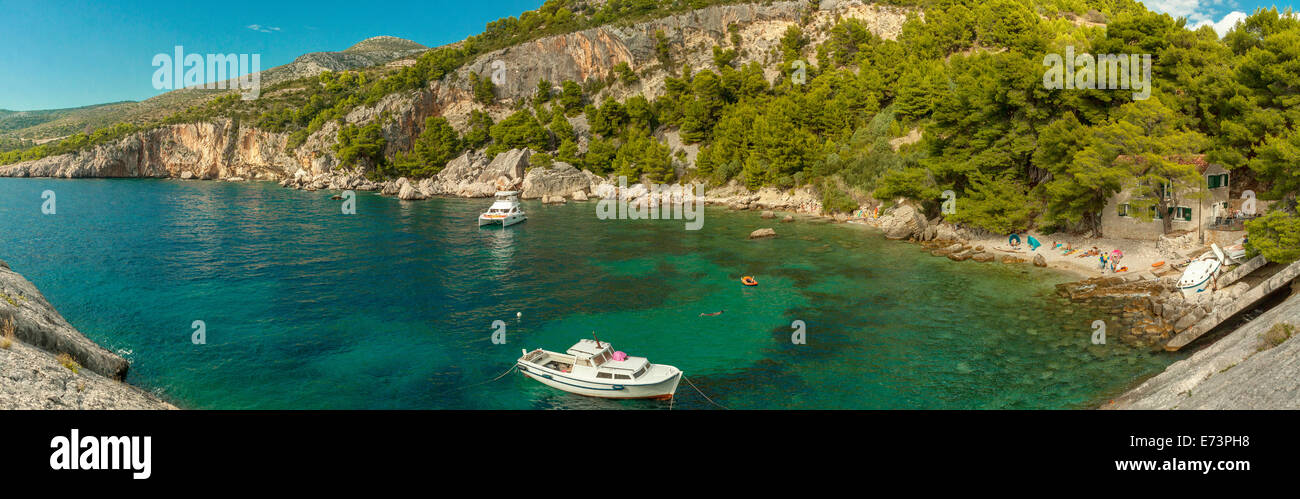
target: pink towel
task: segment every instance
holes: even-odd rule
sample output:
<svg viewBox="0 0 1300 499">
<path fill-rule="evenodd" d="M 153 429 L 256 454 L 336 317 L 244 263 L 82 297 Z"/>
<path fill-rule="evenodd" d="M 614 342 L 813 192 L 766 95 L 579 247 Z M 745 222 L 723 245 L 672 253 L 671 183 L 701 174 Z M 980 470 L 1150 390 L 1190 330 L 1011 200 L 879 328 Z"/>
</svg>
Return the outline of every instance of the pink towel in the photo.
<svg viewBox="0 0 1300 499">
<path fill-rule="evenodd" d="M 612 356 L 612 360 L 617 361 L 624 361 L 628 358 L 627 354 L 621 351 L 615 351 Z"/>
</svg>

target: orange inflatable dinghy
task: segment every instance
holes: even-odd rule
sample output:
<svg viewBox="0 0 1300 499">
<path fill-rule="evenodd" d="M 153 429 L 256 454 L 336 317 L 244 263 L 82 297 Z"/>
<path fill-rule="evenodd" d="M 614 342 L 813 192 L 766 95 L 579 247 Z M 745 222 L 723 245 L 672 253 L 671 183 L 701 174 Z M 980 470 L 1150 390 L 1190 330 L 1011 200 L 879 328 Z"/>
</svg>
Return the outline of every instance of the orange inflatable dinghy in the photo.
<svg viewBox="0 0 1300 499">
<path fill-rule="evenodd" d="M 1157 268 L 1162 266 L 1167 262 L 1163 261 L 1159 261 L 1152 264 L 1152 266 L 1153 268 Z"/>
<path fill-rule="evenodd" d="M 742 283 L 747 286 L 757 286 L 757 281 L 751 276 L 744 276 L 741 280 Z"/>
</svg>

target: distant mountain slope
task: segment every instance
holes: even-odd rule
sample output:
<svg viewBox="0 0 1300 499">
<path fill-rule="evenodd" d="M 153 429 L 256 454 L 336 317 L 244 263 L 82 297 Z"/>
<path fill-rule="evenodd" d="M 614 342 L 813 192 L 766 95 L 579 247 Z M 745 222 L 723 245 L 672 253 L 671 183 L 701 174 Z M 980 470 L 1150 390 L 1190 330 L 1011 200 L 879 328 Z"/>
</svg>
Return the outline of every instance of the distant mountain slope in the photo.
<svg viewBox="0 0 1300 499">
<path fill-rule="evenodd" d="M 416 42 L 391 36 L 377 36 L 362 41 L 340 52 L 319 52 L 304 54 L 288 64 L 263 71 L 261 84 L 265 87 L 279 83 L 316 75 L 324 71 L 342 71 L 380 65 L 391 61 L 408 57 L 424 52 L 428 48 Z"/>
<path fill-rule="evenodd" d="M 130 102 L 130 100 L 116 103 L 102 104 L 71 108 L 47 110 L 19 111 L 0 109 L 0 132 L 4 132 L 36 126 L 69 115 L 91 111 L 98 108 Z"/>
<path fill-rule="evenodd" d="M 429 48 L 413 41 L 391 36 L 376 36 L 357 43 L 345 50 L 344 52 L 403 52 L 415 50 L 425 50 Z"/>
<path fill-rule="evenodd" d="M 62 137 L 105 127 L 124 122 L 138 124 L 156 121 L 229 92 L 224 90 L 181 89 L 162 94 L 140 102 L 130 101 L 63 109 L 31 111 L 16 111 L 0 110 L 0 139 L 29 139 L 38 141 Z M 325 71 L 341 71 L 381 65 L 394 60 L 409 57 L 427 50 L 425 46 L 415 42 L 391 36 L 378 36 L 361 41 L 343 51 L 309 53 L 298 57 L 291 63 L 263 70 L 261 74 L 261 86 L 266 88 L 278 83 L 316 75 Z"/>
</svg>

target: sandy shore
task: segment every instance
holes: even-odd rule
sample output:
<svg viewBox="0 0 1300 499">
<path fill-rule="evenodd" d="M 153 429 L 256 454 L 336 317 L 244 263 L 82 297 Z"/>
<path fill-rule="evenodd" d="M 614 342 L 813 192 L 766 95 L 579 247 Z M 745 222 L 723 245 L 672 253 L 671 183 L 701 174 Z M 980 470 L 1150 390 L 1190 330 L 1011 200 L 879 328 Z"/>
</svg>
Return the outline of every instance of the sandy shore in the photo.
<svg viewBox="0 0 1300 499">
<path fill-rule="evenodd" d="M 1121 275 L 1131 272 L 1143 272 L 1153 270 L 1152 264 L 1167 259 L 1157 251 L 1154 242 L 1106 238 L 1090 238 L 1060 234 L 1044 235 L 1031 231 L 1030 234 L 1042 244 L 1036 251 L 1031 251 L 1028 246 L 1026 234 L 1021 234 L 1022 242 L 1019 251 L 1012 251 L 1006 237 L 996 237 L 971 240 L 970 245 L 984 246 L 986 250 L 998 255 L 1013 255 L 1032 261 L 1035 255 L 1042 255 L 1050 268 L 1065 270 L 1087 278 L 1105 275 Z M 1108 255 L 1117 248 L 1124 254 L 1119 266 L 1128 268 L 1127 272 L 1112 273 L 1108 264 L 1104 272 L 1099 266 L 1099 257 L 1095 255 L 1080 257 L 1094 247 Z M 1067 255 L 1062 250 L 1070 244 L 1076 251 Z M 1155 270 L 1164 272 L 1171 262 Z M 1061 244 L 1060 248 L 1053 248 L 1057 244 Z"/>
</svg>

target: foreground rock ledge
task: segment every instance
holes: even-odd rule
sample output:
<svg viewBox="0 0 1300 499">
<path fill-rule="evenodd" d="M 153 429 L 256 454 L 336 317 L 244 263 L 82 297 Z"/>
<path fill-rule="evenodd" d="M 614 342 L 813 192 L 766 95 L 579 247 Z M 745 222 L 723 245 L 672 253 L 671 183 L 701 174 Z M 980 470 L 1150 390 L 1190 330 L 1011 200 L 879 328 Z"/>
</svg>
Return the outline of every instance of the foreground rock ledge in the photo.
<svg viewBox="0 0 1300 499">
<path fill-rule="evenodd" d="M 15 340 L 5 348 L 0 348 L 0 409 L 175 409 L 175 407 L 142 390 L 121 381 L 129 368 L 126 360 L 89 340 L 73 327 L 57 312 L 31 283 L 0 261 L 0 321 L 12 317 L 15 325 Z M 67 353 L 81 367 L 75 371 L 63 365 L 55 356 Z"/>
<path fill-rule="evenodd" d="M 1275 324 L 1282 322 L 1300 326 L 1300 294 L 1293 293 L 1287 300 L 1186 359 L 1173 363 L 1164 371 L 1127 393 L 1103 405 L 1103 409 L 1300 409 L 1300 339 L 1293 337 L 1271 348 L 1264 344 L 1264 334 Z"/>
</svg>

